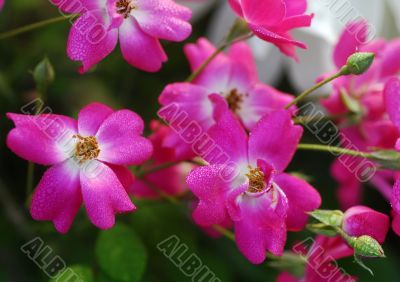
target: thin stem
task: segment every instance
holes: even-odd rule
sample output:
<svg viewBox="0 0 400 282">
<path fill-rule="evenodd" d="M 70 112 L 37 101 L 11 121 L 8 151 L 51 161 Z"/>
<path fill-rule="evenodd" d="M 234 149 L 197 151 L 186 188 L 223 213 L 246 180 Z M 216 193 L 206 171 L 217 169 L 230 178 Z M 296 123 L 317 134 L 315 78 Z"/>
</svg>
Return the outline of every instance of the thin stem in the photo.
<svg viewBox="0 0 400 282">
<path fill-rule="evenodd" d="M 233 233 L 229 230 L 219 225 L 213 225 L 213 229 L 215 230 L 226 237 L 227 238 L 233 241 L 235 241 L 235 238 Z"/>
<path fill-rule="evenodd" d="M 146 175 L 152 173 L 156 172 L 160 170 L 168 168 L 173 166 L 179 164 L 179 162 L 167 162 L 147 169 L 141 170 L 140 171 L 136 173 L 136 177 L 139 178 L 141 178 Z"/>
<path fill-rule="evenodd" d="M 292 106 L 297 104 L 300 101 L 312 93 L 316 90 L 320 88 L 326 84 L 330 82 L 343 75 L 344 75 L 344 73 L 343 69 L 341 70 L 335 74 L 323 80 L 310 88 L 306 90 L 298 96 L 285 107 L 287 109 L 288 109 Z"/>
<path fill-rule="evenodd" d="M 317 144 L 299 144 L 297 148 L 301 150 L 322 151 L 339 154 L 344 155 L 348 155 L 356 157 L 360 157 L 364 158 L 375 159 L 375 156 L 374 156 L 370 153 L 353 150 L 343 148 L 334 146 L 321 145 Z"/>
<path fill-rule="evenodd" d="M 2 33 L 0 33 L 0 40 L 1 40 L 15 36 L 24 33 L 55 23 L 64 21 L 72 18 L 76 16 L 74 13 L 73 15 L 63 16 L 48 19 L 31 24 Z"/>
<path fill-rule="evenodd" d="M 252 37 L 254 35 L 252 34 L 246 34 L 246 35 L 239 37 L 232 41 L 227 41 L 229 42 L 224 41 L 214 52 L 210 57 L 199 66 L 186 80 L 186 82 L 191 82 L 196 79 L 211 62 L 225 49 L 232 44 L 233 44 L 240 41 L 246 40 Z"/>
</svg>

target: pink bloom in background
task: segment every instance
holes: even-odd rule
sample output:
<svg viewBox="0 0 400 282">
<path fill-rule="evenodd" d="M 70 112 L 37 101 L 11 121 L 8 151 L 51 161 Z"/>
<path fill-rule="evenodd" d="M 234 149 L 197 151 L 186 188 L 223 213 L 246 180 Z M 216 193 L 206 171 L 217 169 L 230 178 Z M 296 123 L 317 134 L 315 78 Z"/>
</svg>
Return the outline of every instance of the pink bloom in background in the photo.
<svg viewBox="0 0 400 282">
<path fill-rule="evenodd" d="M 250 29 L 256 36 L 275 45 L 286 55 L 297 59 L 296 52 L 296 46 L 305 49 L 306 45 L 304 43 L 294 40 L 291 35 L 290 32 L 295 29 L 304 27 L 308 27 L 311 25 L 312 15 L 305 15 L 307 8 L 307 0 L 229 0 L 230 5 L 236 14 L 247 22 Z"/>
<path fill-rule="evenodd" d="M 400 152 L 400 78 L 392 78 L 387 84 L 384 92 L 384 96 L 386 108 L 389 116 L 394 125 L 396 126 L 399 131 L 398 138 L 395 147 L 396 150 Z M 394 218 L 392 224 L 393 229 L 400 237 L 400 174 L 398 174 L 396 178 L 391 197 L 391 203 L 393 210 L 393 214 Z"/>
<path fill-rule="evenodd" d="M 300 255 L 306 256 L 308 261 L 305 267 L 304 276 L 300 279 L 287 272 L 282 273 L 277 277 L 277 282 L 320 282 L 343 281 L 347 282 L 356 281 L 357 279 L 344 272 L 336 263 L 336 260 L 343 258 L 348 257 L 353 255 L 353 249 L 348 246 L 340 236 L 334 237 L 317 236 L 313 241 L 311 246 L 306 246 L 302 244 L 298 244 L 293 247 L 294 252 Z"/>
<path fill-rule="evenodd" d="M 209 98 L 210 94 L 218 94 L 226 100 L 230 109 L 241 121 L 248 130 L 252 129 L 261 117 L 272 110 L 282 109 L 294 98 L 260 82 L 258 77 L 254 59 L 251 50 L 246 43 L 241 42 L 232 45 L 228 54 L 219 54 L 191 84 L 187 82 L 170 84 L 164 89 L 159 98 L 160 104 L 165 108 L 174 104 L 192 120 L 201 126 L 204 131 L 208 130 L 214 123 L 212 115 L 212 104 Z M 186 44 L 185 52 L 193 72 L 217 49 L 207 39 L 202 38 L 195 44 Z M 177 157 L 185 159 L 191 158 L 195 155 L 189 145 L 184 143 L 179 135 L 172 133 L 166 139 L 164 145 L 173 148 L 177 148 Z M 170 124 L 173 120 L 167 120 Z"/>
<path fill-rule="evenodd" d="M 387 233 L 389 229 L 389 217 L 382 213 L 376 211 L 368 207 L 362 206 L 354 206 L 346 211 L 344 215 L 342 228 L 347 235 L 358 237 L 364 235 L 368 235 L 372 237 L 377 240 L 380 244 L 384 243 Z"/>
<path fill-rule="evenodd" d="M 6 0 L 0 0 L 0 10 L 3 8 L 5 1 Z"/>
<path fill-rule="evenodd" d="M 295 152 L 303 131 L 300 126 L 295 126 L 288 111 L 281 110 L 268 113 L 253 127 L 248 136 L 240 123 L 228 108 L 228 103 L 219 95 L 215 94 L 210 97 L 215 105 L 214 114 L 216 124 L 210 128 L 209 134 L 222 151 L 215 154 L 210 154 L 205 158 L 209 165 L 195 169 L 187 176 L 187 184 L 199 201 L 197 206 L 193 213 L 194 222 L 203 227 L 207 227 L 233 221 L 236 242 L 239 249 L 249 261 L 256 264 L 264 262 L 267 251 L 275 255 L 281 255 L 286 241 L 287 230 L 297 231 L 302 229 L 306 223 L 308 217 L 305 211 L 311 211 L 319 207 L 321 200 L 317 191 L 306 182 L 283 172 L 291 160 Z"/>
<path fill-rule="evenodd" d="M 164 193 L 171 196 L 177 196 L 187 191 L 185 178 L 188 172 L 193 168 L 192 164 L 181 162 L 179 164 L 167 167 L 145 175 L 142 179 L 136 179 L 130 189 L 131 193 L 137 197 L 150 198 L 156 198 L 160 197 L 160 193 Z M 165 138 L 173 129 L 154 120 L 152 121 L 150 126 L 153 134 L 148 137 L 153 145 L 154 151 L 151 164 L 141 166 L 145 170 L 150 170 L 153 168 L 161 165 L 175 162 L 175 150 L 170 148 L 163 147 L 162 145 Z"/>
<path fill-rule="evenodd" d="M 152 153 L 152 146 L 150 141 L 141 136 L 144 128 L 142 119 L 135 113 L 129 110 L 114 111 L 105 105 L 97 103 L 93 103 L 80 110 L 77 121 L 65 116 L 50 114 L 43 114 L 34 116 L 8 113 L 7 116 L 15 123 L 15 128 L 11 130 L 7 137 L 7 146 L 16 154 L 22 158 L 38 164 L 51 166 L 45 173 L 34 192 L 30 209 L 32 217 L 37 220 L 52 220 L 58 232 L 67 233 L 80 207 L 83 202 L 92 223 L 102 229 L 110 228 L 114 225 L 116 213 L 130 212 L 136 210 L 126 191 L 133 182 L 133 176 L 126 166 L 140 164 L 150 158 Z"/>
<path fill-rule="evenodd" d="M 398 130 L 388 118 L 385 108 L 383 96 L 384 85 L 390 77 L 397 74 L 400 69 L 400 40 L 388 41 L 377 39 L 366 44 L 368 32 L 368 22 L 361 21 L 352 23 L 346 26 L 334 51 L 333 59 L 338 71 L 346 62 L 348 57 L 355 52 L 373 52 L 377 55 L 372 65 L 366 73 L 358 76 L 344 76 L 334 81 L 332 92 L 328 98 L 320 102 L 331 115 L 348 115 L 336 120 L 340 128 L 341 140 L 344 145 L 360 151 L 370 151 L 374 148 L 392 149 L 398 136 Z M 356 158 L 349 156 L 341 156 L 332 166 L 332 174 L 339 184 L 337 194 L 342 208 L 346 209 L 361 202 L 362 194 L 362 185 L 360 175 L 361 170 L 357 170 L 357 166 L 365 164 L 365 160 L 361 158 Z M 374 187 L 387 199 L 391 197 L 391 188 L 389 183 L 393 180 L 393 173 L 388 171 L 378 171 L 370 180 Z M 360 110 L 356 117 L 352 116 L 343 99 L 344 93 L 359 106 Z"/>
<path fill-rule="evenodd" d="M 191 26 L 189 22 L 191 15 L 190 9 L 179 5 L 171 0 L 80 0 L 80 5 L 62 0 L 50 0 L 65 13 L 72 13 L 81 15 L 74 23 L 69 35 L 67 47 L 68 57 L 73 60 L 82 62 L 81 73 L 87 72 L 90 68 L 98 63 L 109 54 L 116 46 L 119 39 L 122 54 L 125 60 L 133 66 L 144 71 L 153 72 L 160 70 L 162 63 L 167 61 L 167 57 L 158 39 L 180 42 L 187 38 L 191 32 Z"/>
</svg>

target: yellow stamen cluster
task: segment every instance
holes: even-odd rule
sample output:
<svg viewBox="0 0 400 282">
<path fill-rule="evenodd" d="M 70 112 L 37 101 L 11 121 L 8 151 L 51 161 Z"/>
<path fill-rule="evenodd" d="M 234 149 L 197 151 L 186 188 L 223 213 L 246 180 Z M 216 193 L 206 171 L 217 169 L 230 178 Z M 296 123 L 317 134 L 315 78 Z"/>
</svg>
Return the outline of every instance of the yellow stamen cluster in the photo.
<svg viewBox="0 0 400 282">
<path fill-rule="evenodd" d="M 250 165 L 249 167 L 249 172 L 245 175 L 248 177 L 249 181 L 249 187 L 247 191 L 252 193 L 256 193 L 261 192 L 266 188 L 266 184 L 264 180 L 264 173 L 262 172 L 260 168 L 252 168 Z"/>
<path fill-rule="evenodd" d="M 73 137 L 78 139 L 78 141 L 76 145 L 75 156 L 79 161 L 81 163 L 85 162 L 85 161 L 94 159 L 98 157 L 100 152 L 99 146 L 96 137 L 93 136 L 83 137 L 79 135 L 74 135 Z"/>
<path fill-rule="evenodd" d="M 124 18 L 127 18 L 133 9 L 135 9 L 134 5 L 132 5 L 132 1 L 130 0 L 118 0 L 116 3 L 117 13 L 118 13 L 124 16 Z"/>
<path fill-rule="evenodd" d="M 228 104 L 230 109 L 234 112 L 236 112 L 241 109 L 241 105 L 243 101 L 244 95 L 245 94 L 238 93 L 240 92 L 236 89 L 232 89 L 226 97 L 227 98 L 225 98 Z"/>
</svg>

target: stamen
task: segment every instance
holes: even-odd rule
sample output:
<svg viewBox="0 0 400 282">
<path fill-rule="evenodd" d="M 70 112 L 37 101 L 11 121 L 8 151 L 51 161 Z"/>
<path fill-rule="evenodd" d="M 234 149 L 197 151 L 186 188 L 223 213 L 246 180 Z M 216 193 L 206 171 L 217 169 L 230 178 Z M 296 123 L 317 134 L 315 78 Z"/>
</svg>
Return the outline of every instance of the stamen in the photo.
<svg viewBox="0 0 400 282">
<path fill-rule="evenodd" d="M 118 0 L 116 3 L 117 13 L 118 13 L 124 16 L 124 18 L 127 18 L 133 9 L 135 9 L 135 7 L 132 2 L 132 0 Z"/>
<path fill-rule="evenodd" d="M 266 188 L 266 184 L 264 180 L 264 174 L 261 170 L 261 169 L 257 167 L 255 168 L 251 168 L 253 167 L 249 166 L 249 172 L 245 175 L 248 177 L 249 181 L 249 187 L 247 191 L 252 193 L 256 193 L 261 192 Z"/>
<path fill-rule="evenodd" d="M 98 143 L 96 137 L 93 136 L 83 137 L 79 135 L 74 135 L 73 138 L 77 138 L 78 140 L 77 144 L 76 145 L 75 157 L 79 160 L 79 163 L 82 163 L 88 160 L 96 159 L 99 155 L 100 151 Z"/>
<path fill-rule="evenodd" d="M 237 89 L 232 89 L 226 97 L 226 100 L 231 110 L 236 113 L 237 111 L 241 109 L 241 105 L 244 99 L 244 96 L 248 96 L 247 95 L 239 93 Z"/>
</svg>

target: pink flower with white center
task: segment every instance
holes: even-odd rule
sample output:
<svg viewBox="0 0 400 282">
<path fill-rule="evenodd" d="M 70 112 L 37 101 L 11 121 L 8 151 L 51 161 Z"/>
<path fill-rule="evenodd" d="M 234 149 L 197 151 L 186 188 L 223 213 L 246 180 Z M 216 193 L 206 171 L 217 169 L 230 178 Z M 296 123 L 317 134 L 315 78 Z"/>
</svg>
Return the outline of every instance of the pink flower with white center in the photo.
<svg viewBox="0 0 400 282">
<path fill-rule="evenodd" d="M 300 279 L 287 272 L 284 272 L 279 275 L 276 281 L 279 282 L 329 282 L 333 281 L 354 282 L 358 279 L 343 272 L 343 269 L 339 268 L 336 261 L 343 258 L 352 256 L 354 251 L 346 243 L 340 236 L 334 237 L 317 236 L 313 241 L 311 246 L 307 246 L 300 244 L 298 244 L 292 248 L 294 252 L 307 258 L 307 262 L 305 267 L 304 276 Z"/>
<path fill-rule="evenodd" d="M 246 21 L 251 31 L 258 37 L 277 46 L 280 50 L 280 51 L 286 55 L 297 59 L 296 52 L 296 47 L 306 49 L 306 45 L 304 43 L 294 40 L 291 35 L 290 32 L 294 29 L 310 26 L 313 15 L 308 15 L 304 14 L 307 9 L 307 0 L 228 0 L 235 13 Z"/>
<path fill-rule="evenodd" d="M 144 128 L 142 119 L 135 113 L 129 110 L 114 111 L 105 105 L 97 103 L 93 103 L 80 110 L 77 120 L 64 116 L 52 114 L 42 114 L 34 116 L 9 113 L 6 116 L 14 122 L 15 128 L 11 130 L 7 137 L 7 146 L 16 154 L 22 158 L 38 164 L 51 166 L 45 173 L 34 192 L 30 209 L 32 217 L 37 220 L 53 221 L 56 229 L 62 233 L 67 233 L 80 207 L 83 202 L 92 223 L 102 229 L 110 228 L 114 225 L 116 213 L 131 212 L 136 209 L 125 190 L 132 184 L 133 177 L 126 165 L 138 165 L 150 158 L 152 153 L 152 145 L 150 141 L 141 136 Z"/>
<path fill-rule="evenodd" d="M 148 173 L 141 178 L 135 180 L 130 188 L 130 192 L 135 196 L 141 198 L 156 198 L 160 197 L 160 193 L 164 193 L 173 196 L 178 196 L 187 191 L 185 177 L 194 166 L 192 164 L 181 162 L 181 163 L 163 168 L 154 172 Z M 150 125 L 153 134 L 148 137 L 153 145 L 154 151 L 151 163 L 142 166 L 144 170 L 150 170 L 158 166 L 167 165 L 176 161 L 175 150 L 170 148 L 163 147 L 162 145 L 165 138 L 172 130 L 171 128 L 155 120 L 153 120 Z"/>
<path fill-rule="evenodd" d="M 190 189 L 200 201 L 193 213 L 193 219 L 199 226 L 206 227 L 229 222 L 229 218 L 233 221 L 237 246 L 247 259 L 253 263 L 258 264 L 264 261 L 268 251 L 275 255 L 281 255 L 286 241 L 287 230 L 301 230 L 307 222 L 307 217 L 306 211 L 311 211 L 319 207 L 321 200 L 318 192 L 306 182 L 283 172 L 291 160 L 295 152 L 303 131 L 301 127 L 293 125 L 290 112 L 283 110 L 274 111 L 266 115 L 254 126 L 249 135 L 245 132 L 240 123 L 230 111 L 226 102 L 220 95 L 215 94 L 210 97 L 215 105 L 214 117 L 217 123 L 209 129 L 209 134 L 228 159 L 223 157 L 219 154 L 210 154 L 205 158 L 209 165 L 195 169 L 187 176 L 187 183 Z"/>
<path fill-rule="evenodd" d="M 258 77 L 255 62 L 251 50 L 246 43 L 241 42 L 232 45 L 227 54 L 219 54 L 201 73 L 192 83 L 174 83 L 166 86 L 159 98 L 159 102 L 163 107 L 160 112 L 172 104 L 177 105 L 181 112 L 185 112 L 191 120 L 198 123 L 205 133 L 214 123 L 212 115 L 212 104 L 209 98 L 210 94 L 218 94 L 226 100 L 230 109 L 241 121 L 248 130 L 252 129 L 259 119 L 268 112 L 277 109 L 282 109 L 294 98 L 265 84 L 261 83 Z M 215 52 L 216 48 L 206 38 L 200 38 L 196 44 L 187 44 L 184 50 L 193 72 L 198 69 L 201 64 Z M 171 134 L 165 141 L 165 146 L 177 149 L 177 156 L 184 159 L 192 158 L 194 154 L 189 143 L 185 144 L 179 134 Z M 168 123 L 174 122 L 167 119 Z"/>
<path fill-rule="evenodd" d="M 167 61 L 167 57 L 158 39 L 179 42 L 187 38 L 191 32 L 191 26 L 189 22 L 191 15 L 190 9 L 179 5 L 171 0 L 76 0 L 72 1 L 60 0 L 51 0 L 62 12 L 82 15 L 74 23 L 69 35 L 67 47 L 68 57 L 72 60 L 82 62 L 81 73 L 87 72 L 90 68 L 98 63 L 108 55 L 116 46 L 119 39 L 122 55 L 127 62 L 133 66 L 144 71 L 153 72 L 160 70 L 162 63 Z"/>
<path fill-rule="evenodd" d="M 382 213 L 376 211 L 368 207 L 364 206 L 354 206 L 346 211 L 344 215 L 342 227 L 343 231 L 350 236 L 359 237 L 363 235 L 367 235 L 372 237 L 377 240 L 380 244 L 384 243 L 387 233 L 389 229 L 389 217 Z"/>
<path fill-rule="evenodd" d="M 384 93 L 384 98 L 387 112 L 391 120 L 398 130 L 397 141 L 394 147 L 400 153 L 400 78 L 392 78 L 386 85 Z M 393 210 L 394 219 L 392 223 L 392 227 L 395 232 L 400 236 L 400 174 L 399 172 L 396 178 L 391 197 L 391 203 Z"/>
</svg>

